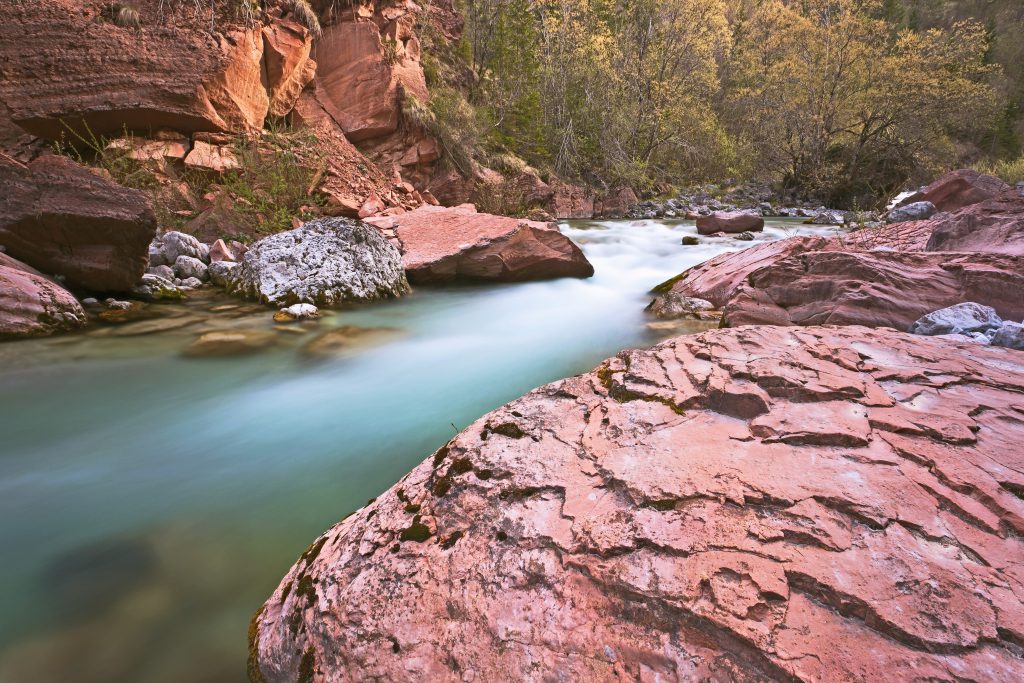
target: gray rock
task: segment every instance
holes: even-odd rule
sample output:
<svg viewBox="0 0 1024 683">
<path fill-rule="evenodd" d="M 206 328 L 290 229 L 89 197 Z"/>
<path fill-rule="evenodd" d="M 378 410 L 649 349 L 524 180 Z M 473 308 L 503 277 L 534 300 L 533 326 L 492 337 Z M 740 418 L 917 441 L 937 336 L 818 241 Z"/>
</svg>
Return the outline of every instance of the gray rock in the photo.
<svg viewBox="0 0 1024 683">
<path fill-rule="evenodd" d="M 107 309 L 112 310 L 128 310 L 132 308 L 132 302 L 117 300 L 112 298 L 108 298 L 103 302 Z"/>
<path fill-rule="evenodd" d="M 168 265 L 162 265 L 152 266 L 147 271 L 147 273 L 155 275 L 169 281 L 173 281 L 175 274 L 173 269 Z"/>
<path fill-rule="evenodd" d="M 994 334 L 991 339 L 991 345 L 1024 351 L 1024 324 L 1006 321 Z"/>
<path fill-rule="evenodd" d="M 225 287 L 230 279 L 232 271 L 238 267 L 238 263 L 223 261 L 211 262 L 208 268 L 208 275 L 211 283 L 218 286 Z"/>
<path fill-rule="evenodd" d="M 755 235 L 749 231 L 745 232 L 735 235 L 734 238 L 735 240 L 744 241 L 751 241 L 755 240 Z"/>
<path fill-rule="evenodd" d="M 911 221 L 928 219 L 935 215 L 937 208 L 930 202 L 926 201 L 922 201 L 895 208 L 888 215 L 887 220 L 890 224 Z"/>
<path fill-rule="evenodd" d="M 817 225 L 843 225 L 846 221 L 845 213 L 841 211 L 829 210 L 825 209 L 817 213 L 813 217 L 813 223 Z"/>
<path fill-rule="evenodd" d="M 918 320 L 910 329 L 910 333 L 927 336 L 935 336 L 951 334 L 963 334 L 968 336 L 1000 328 L 1004 323 L 993 308 L 972 302 L 966 302 L 930 313 Z"/>
<path fill-rule="evenodd" d="M 188 256 L 199 260 L 205 263 L 209 263 L 209 247 L 191 235 L 179 232 L 171 231 L 157 237 L 151 244 L 149 248 L 149 264 L 152 269 L 158 266 L 174 266 L 179 256 Z"/>
<path fill-rule="evenodd" d="M 369 301 L 404 295 L 410 291 L 399 251 L 374 228 L 360 221 L 342 218 L 323 218 L 307 223 L 298 229 L 273 235 L 258 242 L 251 247 L 240 266 L 231 271 L 227 286 L 228 290 L 247 298 L 281 306 L 307 302 L 325 308 L 349 302 Z"/>
<path fill-rule="evenodd" d="M 81 300 L 81 305 L 89 307 L 94 307 L 99 305 L 99 300 L 93 297 L 88 297 Z"/>
<path fill-rule="evenodd" d="M 207 265 L 201 260 L 190 256 L 182 255 L 177 257 L 174 266 L 174 274 L 178 277 L 184 280 L 191 279 L 196 279 L 203 283 L 209 278 Z"/>
<path fill-rule="evenodd" d="M 201 288 L 203 286 L 203 282 L 197 278 L 193 277 L 189 277 L 181 281 L 180 287 L 185 290 L 193 290 Z"/>
<path fill-rule="evenodd" d="M 660 319 L 668 319 L 689 318 L 704 319 L 713 317 L 710 313 L 716 309 L 711 302 L 699 298 L 687 297 L 675 292 L 670 291 L 655 298 L 649 305 L 646 310 Z"/>
<path fill-rule="evenodd" d="M 146 301 L 157 301 L 180 300 L 185 298 L 185 293 L 170 281 L 155 275 L 147 273 L 143 277 L 139 284 L 132 289 L 131 293 L 134 298 L 140 299 Z"/>
</svg>

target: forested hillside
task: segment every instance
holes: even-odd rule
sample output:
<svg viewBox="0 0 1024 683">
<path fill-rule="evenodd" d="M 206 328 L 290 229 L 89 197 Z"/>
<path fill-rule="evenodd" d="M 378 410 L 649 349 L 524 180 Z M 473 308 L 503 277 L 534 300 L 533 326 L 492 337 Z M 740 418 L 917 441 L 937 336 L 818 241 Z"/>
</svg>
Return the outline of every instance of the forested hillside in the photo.
<svg viewBox="0 0 1024 683">
<path fill-rule="evenodd" d="M 728 178 L 770 180 L 784 184 L 788 189 L 847 207 L 866 204 L 910 180 L 921 180 L 953 165 L 995 165 L 1021 156 L 1021 120 L 1024 7 L 1014 1 L 778 0 L 460 0 L 466 27 L 458 44 L 446 46 L 427 37 L 425 63 L 435 124 L 453 156 L 505 171 L 524 161 L 542 172 L 601 186 L 629 185 L 651 193 L 698 181 Z M 1004 175 L 1017 174 L 1012 164 L 1002 163 Z"/>
</svg>

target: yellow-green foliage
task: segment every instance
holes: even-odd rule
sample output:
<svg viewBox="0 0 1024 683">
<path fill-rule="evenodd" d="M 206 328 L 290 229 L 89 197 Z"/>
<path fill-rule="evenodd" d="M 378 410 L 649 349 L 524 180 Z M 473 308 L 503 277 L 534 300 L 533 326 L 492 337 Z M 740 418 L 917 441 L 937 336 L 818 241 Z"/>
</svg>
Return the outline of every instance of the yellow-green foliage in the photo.
<svg viewBox="0 0 1024 683">
<path fill-rule="evenodd" d="M 480 142 L 480 134 L 476 117 L 476 113 L 459 91 L 443 87 L 433 90 L 428 106 L 421 102 L 412 94 L 402 89 L 402 111 L 405 124 L 425 131 L 438 140 L 445 152 L 449 161 L 464 175 L 468 176 L 472 175 L 476 167 L 474 156 Z"/>
<path fill-rule="evenodd" d="M 979 163 L 975 167 L 976 170 L 988 174 L 998 176 L 1008 183 L 1015 184 L 1020 182 L 1024 182 L 1024 155 L 1014 160 L 1002 160 L 994 162 Z"/>
<path fill-rule="evenodd" d="M 322 34 L 322 28 L 318 16 L 316 12 L 307 0 L 288 0 L 285 4 L 285 8 L 291 13 L 291 17 L 296 21 L 307 28 L 315 38 L 320 38 Z"/>
</svg>

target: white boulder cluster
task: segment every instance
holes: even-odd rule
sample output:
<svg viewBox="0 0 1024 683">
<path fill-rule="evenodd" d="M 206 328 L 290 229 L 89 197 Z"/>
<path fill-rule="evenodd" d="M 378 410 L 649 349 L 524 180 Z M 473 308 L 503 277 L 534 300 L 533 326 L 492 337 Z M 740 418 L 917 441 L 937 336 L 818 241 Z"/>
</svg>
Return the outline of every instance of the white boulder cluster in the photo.
<svg viewBox="0 0 1024 683">
<path fill-rule="evenodd" d="M 222 286 L 226 284 L 227 274 L 245 250 L 245 246 L 233 241 L 230 246 L 219 239 L 210 247 L 193 236 L 180 232 L 170 231 L 156 237 L 149 247 L 149 267 L 141 283 L 133 290 L 133 294 L 146 300 L 182 299 L 185 292 L 197 289 L 209 282 Z"/>
<path fill-rule="evenodd" d="M 930 313 L 918 320 L 910 329 L 910 333 L 925 336 L 937 336 L 973 341 L 988 345 L 1024 350 L 1024 324 L 1011 321 L 1004 321 L 993 308 L 972 302 L 966 302 Z"/>
</svg>

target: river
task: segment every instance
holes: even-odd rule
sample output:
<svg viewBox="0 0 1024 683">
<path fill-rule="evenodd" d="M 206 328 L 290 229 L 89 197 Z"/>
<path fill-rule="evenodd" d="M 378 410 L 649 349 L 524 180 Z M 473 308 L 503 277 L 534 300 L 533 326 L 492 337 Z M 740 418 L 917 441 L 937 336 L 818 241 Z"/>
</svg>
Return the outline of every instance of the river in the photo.
<svg viewBox="0 0 1024 683">
<path fill-rule="evenodd" d="M 623 348 L 649 346 L 670 335 L 706 329 L 706 324 L 655 325 L 643 312 L 650 287 L 719 253 L 751 246 L 728 238 L 706 240 L 699 246 L 681 246 L 681 236 L 697 234 L 691 222 L 645 221 L 587 222 L 564 224 L 562 230 L 580 245 L 596 268 L 595 278 L 514 285 L 421 289 L 403 300 L 332 313 L 322 321 L 276 331 L 269 311 L 211 294 L 167 309 L 154 331 L 152 321 L 96 328 L 75 336 L 0 344 L 0 592 L 0 680 L 4 683 L 219 683 L 244 681 L 247 621 L 309 542 L 332 524 L 383 491 L 456 433 L 490 410 L 546 382 L 585 371 Z M 224 329 L 261 331 L 271 338 L 259 354 L 220 359 L 184 357 L 181 351 L 204 331 Z M 785 221 L 770 221 L 760 240 L 830 232 Z M 311 343 L 329 329 L 344 337 L 341 354 L 312 353 Z"/>
</svg>

